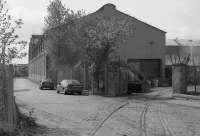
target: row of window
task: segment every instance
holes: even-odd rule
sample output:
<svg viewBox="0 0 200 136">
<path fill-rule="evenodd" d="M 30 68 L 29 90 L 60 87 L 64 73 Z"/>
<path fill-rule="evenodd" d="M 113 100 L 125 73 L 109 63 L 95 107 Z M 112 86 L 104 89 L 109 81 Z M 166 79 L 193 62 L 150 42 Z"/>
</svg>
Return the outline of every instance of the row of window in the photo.
<svg viewBox="0 0 200 136">
<path fill-rule="evenodd" d="M 45 73 L 45 67 L 44 60 L 41 58 L 39 58 L 39 59 L 35 61 L 29 65 L 29 74 L 33 74 L 44 75 Z"/>
<path fill-rule="evenodd" d="M 31 41 L 29 45 L 29 61 L 36 57 L 37 56 L 44 51 L 44 45 L 42 39 L 42 38 L 38 39 L 31 39 Z"/>
</svg>

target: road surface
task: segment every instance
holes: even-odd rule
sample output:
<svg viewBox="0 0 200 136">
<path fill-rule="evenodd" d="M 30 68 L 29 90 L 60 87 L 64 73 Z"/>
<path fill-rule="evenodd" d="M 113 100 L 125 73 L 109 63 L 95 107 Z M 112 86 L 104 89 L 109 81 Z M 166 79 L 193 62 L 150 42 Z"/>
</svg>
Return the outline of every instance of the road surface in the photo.
<svg viewBox="0 0 200 136">
<path fill-rule="evenodd" d="M 56 94 L 55 90 L 39 90 L 38 85 L 26 79 L 20 78 L 14 80 L 15 95 L 17 103 L 22 111 L 26 112 L 34 108 L 34 115 L 37 119 L 38 123 L 47 127 L 48 131 L 42 135 L 49 136 L 120 136 L 200 136 L 200 102 L 196 100 L 174 99 L 172 98 L 169 90 L 162 89 L 155 92 L 144 95 L 134 95 L 127 97 L 111 97 L 93 96 L 71 95 Z"/>
</svg>

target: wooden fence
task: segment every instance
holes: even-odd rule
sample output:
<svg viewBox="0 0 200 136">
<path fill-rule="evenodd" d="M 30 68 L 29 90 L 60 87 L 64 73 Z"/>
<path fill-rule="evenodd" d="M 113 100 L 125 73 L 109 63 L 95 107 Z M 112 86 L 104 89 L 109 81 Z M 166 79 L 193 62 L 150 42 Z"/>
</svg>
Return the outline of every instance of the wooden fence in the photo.
<svg viewBox="0 0 200 136">
<path fill-rule="evenodd" d="M 15 129 L 17 122 L 16 108 L 14 99 L 13 86 L 13 65 L 6 66 L 6 68 L 3 68 L 2 64 L 0 67 L 0 130 L 2 130 L 8 132 L 13 132 Z"/>
</svg>

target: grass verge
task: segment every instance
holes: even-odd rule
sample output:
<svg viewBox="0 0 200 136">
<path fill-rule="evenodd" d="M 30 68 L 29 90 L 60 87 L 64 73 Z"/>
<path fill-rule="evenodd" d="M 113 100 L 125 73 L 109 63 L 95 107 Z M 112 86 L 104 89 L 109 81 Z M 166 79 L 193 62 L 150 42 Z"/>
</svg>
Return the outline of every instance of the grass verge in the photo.
<svg viewBox="0 0 200 136">
<path fill-rule="evenodd" d="M 0 130 L 0 136 L 40 136 L 44 134 L 45 134 L 46 128 L 37 124 L 36 122 L 36 118 L 34 117 L 33 116 L 34 111 L 33 109 L 28 112 L 28 114 L 22 113 L 17 107 L 17 124 L 14 132 L 10 133 L 6 132 L 1 129 Z"/>
</svg>

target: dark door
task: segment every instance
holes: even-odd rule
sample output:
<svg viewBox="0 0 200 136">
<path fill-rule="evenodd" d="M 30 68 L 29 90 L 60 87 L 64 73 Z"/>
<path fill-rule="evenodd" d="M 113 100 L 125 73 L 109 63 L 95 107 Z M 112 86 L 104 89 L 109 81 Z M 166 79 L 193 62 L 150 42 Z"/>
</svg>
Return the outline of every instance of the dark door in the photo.
<svg viewBox="0 0 200 136">
<path fill-rule="evenodd" d="M 161 65 L 161 61 L 158 59 L 154 59 L 150 60 L 142 60 L 141 65 L 141 70 L 147 79 L 159 78 L 161 74 L 161 67 L 160 69 Z"/>
</svg>

